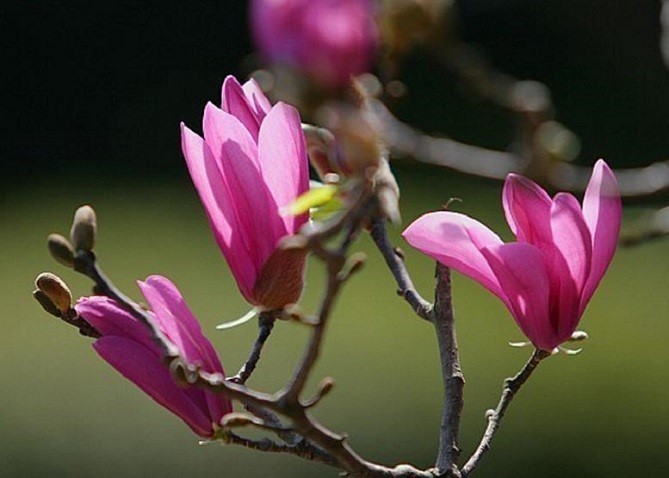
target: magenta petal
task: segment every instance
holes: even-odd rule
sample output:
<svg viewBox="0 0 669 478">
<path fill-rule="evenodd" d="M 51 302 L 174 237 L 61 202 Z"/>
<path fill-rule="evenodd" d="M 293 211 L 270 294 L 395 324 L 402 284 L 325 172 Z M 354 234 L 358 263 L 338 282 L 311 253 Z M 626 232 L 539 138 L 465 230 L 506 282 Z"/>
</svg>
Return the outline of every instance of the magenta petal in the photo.
<svg viewBox="0 0 669 478">
<path fill-rule="evenodd" d="M 89 297 L 84 297 L 79 300 L 75 307 L 76 312 L 97 330 L 103 336 L 109 335 L 120 336 L 141 344 L 148 348 L 159 352 L 158 346 L 154 343 L 150 333 L 146 326 L 134 319 L 130 313 L 123 309 L 115 302 L 109 298 L 101 296 L 93 296 Z"/>
<path fill-rule="evenodd" d="M 558 193 L 555 198 L 551 212 L 551 224 L 553 239 L 555 246 L 566 262 L 571 277 L 576 285 L 579 296 L 590 273 L 592 254 L 591 236 L 582 214 L 580 204 L 570 193 Z"/>
<path fill-rule="evenodd" d="M 237 224 L 233 203 L 219 169 L 213 159 L 209 160 L 205 159 L 205 150 L 209 159 L 212 155 L 203 141 L 204 140 L 181 123 L 182 148 L 191 177 L 203 204 L 212 230 L 217 242 L 227 261 L 242 293 L 249 301 L 252 296 L 252 292 L 257 276 L 248 248 L 244 240 L 243 231 Z"/>
<path fill-rule="evenodd" d="M 600 282 L 614 255 L 620 230 L 622 211 L 622 207 L 618 183 L 613 173 L 606 163 L 601 159 L 596 162 L 589 184 L 586 189 L 583 206 L 583 215 L 592 237 L 592 247 L 593 253 L 591 270 L 581 300 L 581 311 L 583 311 Z"/>
<path fill-rule="evenodd" d="M 258 84 L 253 78 L 252 78 L 241 86 L 247 98 L 252 109 L 260 122 L 262 122 L 271 109 L 271 104 Z"/>
<path fill-rule="evenodd" d="M 218 167 L 228 188 L 230 195 L 234 200 L 235 214 L 238 220 L 239 232 L 242 236 L 253 261 L 257 276 L 265 262 L 274 250 L 280 233 L 278 222 L 277 207 L 273 200 L 261 175 L 256 144 L 249 133 L 237 119 L 209 103 L 205 109 L 203 124 L 205 141 L 209 147 L 213 156 L 212 160 Z M 270 221 L 270 234 L 268 234 L 268 221 Z"/>
<path fill-rule="evenodd" d="M 510 243 L 483 249 L 482 252 L 498 279 L 501 287 L 508 299 L 507 306 L 524 334 L 529 338 L 536 347 L 549 351 L 560 343 L 556 331 L 551 324 L 550 319 L 549 296 L 550 284 L 544 257 L 540 250 L 531 244 L 523 243 Z"/>
<path fill-rule="evenodd" d="M 118 336 L 108 336 L 98 339 L 93 346 L 100 356 L 125 377 L 136 385 L 160 404 L 181 418 L 197 434 L 204 437 L 211 436 L 213 432 L 211 420 L 201 408 L 192 399 L 186 391 L 178 386 L 173 380 L 168 368 L 163 364 L 161 358 L 145 347 L 133 341 Z"/>
<path fill-rule="evenodd" d="M 279 101 L 271 110 L 261 125 L 258 151 L 261 170 L 263 178 L 276 204 L 280 208 L 288 206 L 294 202 L 297 197 L 308 190 L 309 186 L 308 161 L 304 136 L 301 129 L 301 123 L 299 114 L 296 109 Z M 292 234 L 308 220 L 308 214 L 298 216 L 286 215 L 283 219 L 285 230 L 284 234 Z"/>
<path fill-rule="evenodd" d="M 409 225 L 402 235 L 412 246 L 445 265 L 453 268 L 480 283 L 504 301 L 506 301 L 505 295 L 501 288 L 498 280 L 482 254 L 480 249 L 501 245 L 502 241 L 498 236 L 484 225 L 462 214 L 442 211 L 425 214 Z"/>
<path fill-rule="evenodd" d="M 176 345 L 185 360 L 191 365 L 200 367 L 205 371 L 211 373 L 223 373 L 223 369 L 213 347 L 209 341 L 202 333 L 201 326 L 189 309 L 177 287 L 165 277 L 154 275 L 147 278 L 144 282 L 138 280 L 138 284 L 154 313 L 156 321 L 165 335 Z"/>
<path fill-rule="evenodd" d="M 539 185 L 527 178 L 514 174 L 508 174 L 503 190 L 503 206 L 507 221 L 512 231 L 516 235 L 519 242 L 526 242 L 536 245 L 541 248 L 546 244 L 551 244 L 550 210 L 552 201 L 549 196 Z"/>
<path fill-rule="evenodd" d="M 256 113 L 254 108 L 252 109 L 251 105 L 242 87 L 237 80 L 230 75 L 225 78 L 222 88 L 222 110 L 237 118 L 249 132 L 253 138 L 257 143 L 261 120 Z"/>
</svg>

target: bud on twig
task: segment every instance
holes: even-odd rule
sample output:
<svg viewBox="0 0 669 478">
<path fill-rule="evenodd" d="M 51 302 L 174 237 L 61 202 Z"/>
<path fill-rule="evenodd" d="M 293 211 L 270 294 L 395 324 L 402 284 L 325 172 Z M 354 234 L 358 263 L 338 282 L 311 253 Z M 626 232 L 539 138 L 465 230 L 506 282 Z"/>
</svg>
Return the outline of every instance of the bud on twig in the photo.
<svg viewBox="0 0 669 478">
<path fill-rule="evenodd" d="M 51 273 L 46 272 L 40 274 L 35 281 L 36 288 L 45 295 L 62 314 L 66 313 L 71 309 L 72 297 L 71 292 L 64 282 L 57 276 Z M 44 307 L 43 302 L 44 299 L 35 297 Z M 50 311 L 45 308 L 48 312 Z"/>
<path fill-rule="evenodd" d="M 54 259 L 67 267 L 74 268 L 74 251 L 69 241 L 61 235 L 57 234 L 52 234 L 48 236 L 47 245 L 50 253 Z"/>
<path fill-rule="evenodd" d="M 97 227 L 96 216 L 93 208 L 85 204 L 76 210 L 70 235 L 71 241 L 74 247 L 75 251 L 83 250 L 90 251 L 93 249 L 97 232 Z"/>
<path fill-rule="evenodd" d="M 61 313 L 58 308 L 45 293 L 40 290 L 36 290 L 31 293 L 35 299 L 42 307 L 46 312 L 54 316 L 59 318 L 61 317 Z"/>
</svg>

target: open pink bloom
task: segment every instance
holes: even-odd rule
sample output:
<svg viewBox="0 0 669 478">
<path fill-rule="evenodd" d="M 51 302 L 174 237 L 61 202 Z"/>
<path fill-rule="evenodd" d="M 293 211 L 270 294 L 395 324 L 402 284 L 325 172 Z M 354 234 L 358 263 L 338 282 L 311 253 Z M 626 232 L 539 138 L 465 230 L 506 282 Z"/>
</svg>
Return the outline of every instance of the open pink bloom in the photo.
<svg viewBox="0 0 669 478">
<path fill-rule="evenodd" d="M 197 434 L 203 437 L 211 437 L 223 416 L 232 411 L 231 402 L 225 396 L 194 387 L 186 388 L 176 383 L 164 361 L 162 352 L 152 338 L 148 329 L 114 301 L 106 297 L 94 296 L 80 299 L 75 310 L 102 335 L 93 345 L 98 354 L 125 377 L 134 383 L 157 402 L 181 418 Z M 176 286 L 166 278 L 159 276 L 149 276 L 145 282 L 138 283 L 152 310 L 152 315 L 163 333 L 177 348 L 182 358 L 191 366 L 198 366 L 205 372 L 225 374 L 223 368 L 211 344 L 203 335 L 199 324 L 188 308 Z"/>
<path fill-rule="evenodd" d="M 261 51 L 270 61 L 287 64 L 315 77 L 321 83 L 331 86 L 343 85 L 350 81 L 350 76 L 366 72 L 372 61 L 378 44 L 378 34 L 375 22 L 375 5 L 373 0 L 252 0 L 251 5 L 251 24 L 256 43 Z"/>
<path fill-rule="evenodd" d="M 296 109 L 279 101 L 273 108 L 253 79 L 241 86 L 234 77 L 228 76 L 223 85 L 221 109 L 210 103 L 205 106 L 203 122 L 204 139 L 181 124 L 182 148 L 190 174 L 204 206 L 213 232 L 243 295 L 252 304 L 267 309 L 278 309 L 296 301 L 302 292 L 305 257 L 303 252 L 278 250 L 277 246 L 281 238 L 295 233 L 308 219 L 307 215 L 293 216 L 280 214 L 280 209 L 293 203 L 298 196 L 307 191 L 309 186 L 308 161 L 300 117 Z"/>
<path fill-rule="evenodd" d="M 447 212 L 430 213 L 418 218 L 402 234 L 411 245 L 445 265 L 453 268 L 482 284 L 504 302 L 522 331 L 538 349 L 550 351 L 571 337 L 587 305 L 610 263 L 614 254 L 621 223 L 621 201 L 617 182 L 612 172 L 602 159 L 595 166 L 581 206 L 572 194 L 560 192 L 552 200 L 543 189 L 531 180 L 512 174 L 507 177 L 503 193 L 503 205 L 508 223 L 518 241 L 506 244 L 486 226 L 462 214 Z"/>
</svg>

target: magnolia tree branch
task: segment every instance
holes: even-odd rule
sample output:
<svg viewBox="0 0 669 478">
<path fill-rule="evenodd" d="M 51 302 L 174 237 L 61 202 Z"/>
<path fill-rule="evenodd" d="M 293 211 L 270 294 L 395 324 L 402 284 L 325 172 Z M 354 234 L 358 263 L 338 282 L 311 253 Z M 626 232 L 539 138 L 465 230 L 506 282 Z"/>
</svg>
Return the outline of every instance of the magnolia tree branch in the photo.
<svg viewBox="0 0 669 478">
<path fill-rule="evenodd" d="M 460 419 L 463 406 L 463 391 L 465 380 L 460 366 L 452 303 L 450 269 L 437 262 L 435 274 L 435 302 L 434 306 L 421 297 L 415 288 L 398 249 L 393 247 L 388 237 L 384 222 L 380 218 L 373 221 L 370 233 L 375 243 L 382 254 L 398 286 L 398 294 L 406 300 L 418 316 L 434 324 L 439 350 L 444 391 L 442 419 L 439 437 L 439 448 L 435 466 L 437 474 L 445 476 L 459 477 L 460 473 L 456 463 L 460 453 L 458 442 Z"/>
<path fill-rule="evenodd" d="M 432 321 L 432 305 L 420 295 L 416 289 L 406 268 L 403 256 L 399 248 L 394 248 L 388 237 L 385 222 L 380 218 L 375 218 L 372 223 L 370 234 L 373 240 L 383 257 L 397 283 L 398 288 L 397 293 L 406 300 L 416 314 L 421 318 L 428 321 Z"/>
<path fill-rule="evenodd" d="M 248 358 L 235 376 L 229 378 L 229 380 L 244 384 L 248 380 L 255 369 L 260 358 L 263 346 L 271 334 L 274 324 L 275 319 L 273 311 L 265 311 L 260 313 L 258 320 L 258 336 L 254 342 L 252 349 Z"/>
<path fill-rule="evenodd" d="M 439 438 L 440 442 L 436 465 L 437 470 L 445 475 L 460 478 L 460 473 L 456 464 L 461 451 L 458 442 L 461 413 L 464 405 L 463 392 L 465 381 L 460 365 L 452 302 L 450 269 L 437 262 L 435 274 L 435 303 L 432 313 L 432 321 L 435 327 L 438 344 L 444 388 L 443 407 Z"/>
<path fill-rule="evenodd" d="M 476 467 L 481 459 L 490 448 L 492 440 L 508 407 L 516 394 L 524 384 L 530 377 L 540 362 L 551 355 L 550 353 L 542 350 L 536 349 L 528 361 L 517 375 L 504 381 L 504 385 L 501 397 L 497 406 L 494 410 L 490 410 L 486 413 L 488 424 L 479 445 L 467 462 L 462 468 L 462 477 L 467 477 Z"/>
<path fill-rule="evenodd" d="M 279 393 L 269 394 L 253 390 L 233 379 L 226 379 L 222 374 L 208 373 L 187 363 L 161 331 L 150 314 L 117 289 L 100 269 L 92 252 L 78 253 L 75 262 L 75 269 L 91 278 L 95 284 L 95 291 L 111 298 L 147 327 L 165 355 L 166 362 L 177 380 L 223 394 L 242 403 L 255 417 L 236 414 L 224 417 L 222 427 L 215 434 L 216 439 L 261 451 L 289 453 L 307 459 L 338 467 L 355 477 L 434 478 L 433 470 L 423 471 L 409 465 L 401 465 L 391 468 L 366 461 L 355 452 L 346 441 L 346 436 L 331 431 L 312 417 L 308 411 L 331 387 L 322 386 L 316 398 L 303 403 L 300 399 L 301 393 L 318 357 L 327 321 L 341 286 L 352 273 L 359 268 L 360 261 L 346 261 L 347 249 L 367 219 L 376 213 L 377 203 L 370 189 L 365 187 L 353 205 L 337 219 L 317 230 L 307 229 L 286 247 L 305 247 L 325 262 L 328 270 L 326 288 L 316 319 L 311 324 L 313 330 L 304 355 L 288 385 Z M 285 445 L 269 440 L 251 440 L 232 433 L 231 428 L 248 425 L 274 432 L 285 441 Z M 338 235 L 342 236 L 338 247 L 327 244 Z M 290 422 L 288 427 L 277 416 L 283 416 Z"/>
</svg>

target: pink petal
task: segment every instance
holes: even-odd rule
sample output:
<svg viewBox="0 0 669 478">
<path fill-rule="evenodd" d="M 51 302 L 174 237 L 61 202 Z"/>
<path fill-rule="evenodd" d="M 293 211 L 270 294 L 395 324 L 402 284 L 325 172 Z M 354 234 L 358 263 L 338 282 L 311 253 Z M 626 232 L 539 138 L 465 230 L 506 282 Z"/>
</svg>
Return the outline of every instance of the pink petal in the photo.
<svg viewBox="0 0 669 478">
<path fill-rule="evenodd" d="M 221 106 L 222 110 L 237 118 L 249 132 L 256 143 L 258 140 L 258 136 L 261 120 L 254 109 L 251 105 L 242 87 L 236 79 L 230 75 L 224 81 L 222 88 L 222 102 Z"/>
<path fill-rule="evenodd" d="M 259 150 L 259 160 L 263 178 L 277 206 L 281 208 L 292 204 L 298 196 L 307 191 L 309 187 L 308 161 L 304 136 L 302 132 L 300 116 L 296 109 L 284 103 L 279 102 L 272 108 L 263 122 L 260 129 Z M 295 233 L 308 219 L 308 214 L 297 216 L 286 216 L 282 218 L 285 228 L 282 235 Z"/>
<path fill-rule="evenodd" d="M 514 174 L 508 174 L 503 190 L 503 206 L 507 221 L 512 231 L 516 235 L 519 242 L 527 242 L 542 248 L 547 244 L 551 244 L 550 210 L 552 201 L 546 192 L 534 182 L 522 176 Z"/>
<path fill-rule="evenodd" d="M 582 290 L 589 275 L 592 256 L 591 236 L 585 221 L 578 201 L 570 193 L 558 193 L 555 198 L 551 210 L 551 227 L 554 244 L 565 260 L 571 277 L 576 285 L 578 293 Z"/>
<path fill-rule="evenodd" d="M 502 241 L 498 236 L 484 225 L 462 214 L 443 211 L 425 214 L 409 225 L 402 235 L 412 246 L 443 264 L 457 270 L 478 282 L 506 302 L 506 297 L 501 288 L 498 280 L 482 254 L 480 249 L 501 245 Z"/>
<path fill-rule="evenodd" d="M 174 381 L 169 370 L 162 361 L 161 357 L 142 345 L 126 338 L 115 336 L 106 336 L 97 340 L 93 346 L 100 356 L 125 377 L 136 385 L 160 404 L 178 416 L 197 434 L 204 437 L 209 437 L 213 433 L 211 420 L 203 409 L 193 399 L 187 390 L 179 387 Z"/>
<path fill-rule="evenodd" d="M 238 233 L 240 233 L 252 259 L 257 277 L 264 263 L 274 250 L 280 233 L 277 206 L 271 196 L 261 175 L 256 143 L 239 120 L 209 103 L 206 107 L 203 120 L 204 138 L 213 155 L 212 159 L 219 169 L 233 201 L 236 216 L 238 220 Z M 207 152 L 205 149 L 205 161 Z"/>
<path fill-rule="evenodd" d="M 225 376 L 225 372 L 211 343 L 203 334 L 199 323 L 187 306 L 181 294 L 174 284 L 166 278 L 154 275 L 147 278 L 146 282 L 137 282 L 150 305 L 162 330 L 178 348 L 184 358 L 190 365 L 199 366 L 205 371 L 211 373 L 219 373 Z M 204 393 L 210 416 L 219 418 L 232 410 L 230 402 L 224 396 L 211 393 Z"/>
<path fill-rule="evenodd" d="M 202 333 L 201 326 L 188 307 L 176 286 L 165 277 L 155 275 L 147 278 L 144 282 L 138 280 L 138 285 L 149 304 L 161 329 L 179 350 L 183 358 L 191 365 L 200 367 L 205 371 L 211 373 L 223 373 L 223 369 L 214 349 L 210 342 Z"/>
<path fill-rule="evenodd" d="M 498 279 L 500 285 L 508 299 L 507 306 L 524 334 L 529 338 L 536 347 L 549 351 L 559 344 L 556 332 L 551 324 L 549 303 L 550 297 L 550 283 L 543 254 L 535 246 L 525 243 L 509 243 L 488 248 L 484 248 L 482 252 Z"/>
<path fill-rule="evenodd" d="M 618 183 L 613 173 L 606 163 L 600 159 L 595 165 L 592 176 L 586 190 L 583 205 L 583 215 L 592 237 L 592 247 L 593 253 L 591 270 L 582 296 L 580 309 L 584 310 L 601 280 L 613 257 L 617 243 L 621 223 L 622 207 Z"/>
<path fill-rule="evenodd" d="M 252 292 L 257 276 L 243 233 L 243 229 L 238 224 L 234 209 L 234 205 L 220 171 L 202 139 L 182 123 L 181 127 L 182 149 L 191 177 L 203 204 L 212 230 L 216 240 L 228 263 L 243 295 L 248 301 L 252 296 Z"/>
<path fill-rule="evenodd" d="M 103 336 L 111 335 L 124 337 L 133 341 L 139 343 L 158 354 L 160 350 L 154 342 L 148 329 L 134 318 L 129 312 L 121 308 L 116 302 L 109 298 L 101 296 L 82 297 L 75 306 L 77 313 L 96 329 Z"/>
<path fill-rule="evenodd" d="M 262 122 L 271 109 L 271 104 L 258 84 L 252 77 L 242 87 L 243 91 L 247 98 L 252 109 L 258 118 L 260 122 Z"/>
</svg>

